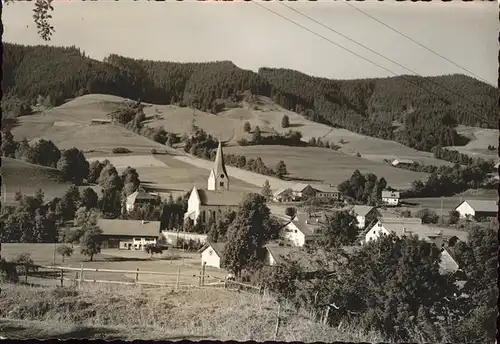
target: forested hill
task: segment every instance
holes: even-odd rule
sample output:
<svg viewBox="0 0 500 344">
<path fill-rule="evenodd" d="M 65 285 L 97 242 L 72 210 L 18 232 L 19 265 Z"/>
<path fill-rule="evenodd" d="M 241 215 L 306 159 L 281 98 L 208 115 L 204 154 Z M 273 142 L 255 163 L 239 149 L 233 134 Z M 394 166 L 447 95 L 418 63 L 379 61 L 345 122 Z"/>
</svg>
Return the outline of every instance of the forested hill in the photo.
<svg viewBox="0 0 500 344">
<path fill-rule="evenodd" d="M 34 103 L 40 94 L 52 105 L 59 105 L 67 99 L 89 93 L 105 93 L 160 104 L 174 103 L 193 107 L 206 111 L 215 111 L 218 100 L 232 98 L 240 92 L 248 90 L 256 94 L 270 97 L 278 104 L 290 110 L 299 112 L 312 120 L 348 129 L 355 132 L 387 139 L 394 139 L 418 149 L 428 150 L 437 145 L 445 146 L 458 143 L 459 139 L 452 127 L 456 124 L 496 128 L 498 115 L 498 89 L 474 79 L 463 75 L 454 75 L 425 78 L 412 76 L 372 79 L 348 80 L 335 80 L 313 77 L 293 70 L 261 68 L 258 73 L 240 68 L 229 61 L 198 63 L 181 63 L 140 60 L 111 55 L 103 61 L 91 60 L 77 47 L 24 46 L 4 43 L 3 84 L 4 93 Z M 427 79 L 465 96 L 468 100 L 457 96 L 431 83 Z M 404 124 L 397 131 L 392 125 L 394 121 Z M 418 83 L 422 88 L 417 87 L 411 83 Z M 431 90 L 432 94 L 422 89 Z"/>
</svg>

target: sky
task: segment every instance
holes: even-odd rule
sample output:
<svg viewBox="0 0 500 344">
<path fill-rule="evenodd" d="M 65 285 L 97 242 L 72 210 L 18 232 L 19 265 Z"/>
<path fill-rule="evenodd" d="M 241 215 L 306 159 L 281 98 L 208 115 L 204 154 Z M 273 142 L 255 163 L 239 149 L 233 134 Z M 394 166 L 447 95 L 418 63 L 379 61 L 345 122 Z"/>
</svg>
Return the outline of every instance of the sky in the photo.
<svg viewBox="0 0 500 344">
<path fill-rule="evenodd" d="M 417 74 L 427 76 L 459 73 L 473 75 L 437 56 L 352 8 L 354 6 L 410 37 L 495 86 L 498 79 L 498 41 L 499 23 L 497 2 L 464 2 L 445 3 L 434 1 L 426 3 L 373 1 L 351 3 L 329 1 L 307 2 L 303 1 L 278 3 L 274 2 L 201 2 L 168 0 L 164 2 L 128 1 L 85 1 L 55 0 L 52 23 L 56 30 L 50 42 L 44 42 L 38 35 L 32 17 L 33 2 L 14 2 L 4 7 L 2 19 L 4 26 L 4 42 L 66 46 L 74 45 L 84 50 L 87 55 L 100 60 L 112 53 L 135 58 L 169 61 L 188 62 L 231 60 L 241 68 L 256 70 L 261 67 L 290 68 L 315 76 L 338 79 L 385 77 L 403 74 Z M 291 7 L 338 32 L 407 68 L 403 68 L 302 16 L 283 5 Z M 351 51 L 351 53 L 260 7 L 266 7 Z M 378 67 L 354 54 L 359 55 L 384 67 Z"/>
</svg>

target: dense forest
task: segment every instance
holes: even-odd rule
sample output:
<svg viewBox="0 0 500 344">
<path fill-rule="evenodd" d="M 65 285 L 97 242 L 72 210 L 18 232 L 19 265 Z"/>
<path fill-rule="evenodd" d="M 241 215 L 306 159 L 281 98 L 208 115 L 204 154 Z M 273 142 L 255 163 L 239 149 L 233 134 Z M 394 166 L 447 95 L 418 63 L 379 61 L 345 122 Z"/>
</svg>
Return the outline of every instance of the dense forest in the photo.
<svg viewBox="0 0 500 344">
<path fill-rule="evenodd" d="M 222 101 L 233 101 L 245 91 L 269 97 L 285 108 L 299 113 L 314 121 L 385 139 L 395 140 L 414 148 L 429 151 L 436 146 L 458 145 L 465 141 L 454 130 L 456 124 L 496 128 L 498 117 L 498 89 L 462 74 L 426 78 L 414 76 L 402 76 L 387 78 L 351 80 L 334 80 L 309 76 L 293 70 L 262 68 L 257 73 L 239 68 L 230 61 L 221 61 L 201 63 L 181 63 L 140 60 L 111 55 L 102 61 L 90 59 L 77 47 L 24 46 L 6 43 L 4 47 L 4 72 L 2 84 L 4 91 L 12 102 L 19 103 L 19 99 L 34 104 L 43 97 L 45 104 L 58 105 L 70 98 L 90 93 L 105 93 L 158 104 L 174 104 L 193 107 L 205 111 L 217 112 Z M 465 96 L 460 97 L 448 90 Z"/>
</svg>

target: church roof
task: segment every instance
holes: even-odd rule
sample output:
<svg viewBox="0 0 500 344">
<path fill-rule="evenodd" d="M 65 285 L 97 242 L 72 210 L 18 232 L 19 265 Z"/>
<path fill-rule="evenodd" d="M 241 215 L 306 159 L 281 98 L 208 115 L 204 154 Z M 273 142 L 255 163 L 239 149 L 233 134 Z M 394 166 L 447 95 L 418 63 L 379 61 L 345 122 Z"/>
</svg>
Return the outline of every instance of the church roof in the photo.
<svg viewBox="0 0 500 344">
<path fill-rule="evenodd" d="M 216 176 L 218 176 L 222 173 L 224 173 L 227 178 L 228 175 L 225 166 L 225 165 L 222 148 L 222 144 L 219 140 L 219 143 L 216 155 L 214 164 L 214 168 L 213 170 Z"/>
<path fill-rule="evenodd" d="M 197 189 L 201 204 L 204 205 L 212 205 L 233 206 L 238 205 L 243 199 L 246 193 L 241 192 L 225 190 L 211 190 Z"/>
</svg>

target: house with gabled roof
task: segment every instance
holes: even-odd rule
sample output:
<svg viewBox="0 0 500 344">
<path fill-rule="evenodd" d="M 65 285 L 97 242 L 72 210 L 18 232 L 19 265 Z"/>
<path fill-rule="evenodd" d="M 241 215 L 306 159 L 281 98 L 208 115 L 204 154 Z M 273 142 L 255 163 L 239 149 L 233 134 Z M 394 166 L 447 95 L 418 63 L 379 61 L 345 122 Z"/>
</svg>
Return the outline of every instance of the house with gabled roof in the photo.
<svg viewBox="0 0 500 344">
<path fill-rule="evenodd" d="M 363 229 L 373 221 L 380 217 L 381 215 L 378 210 L 374 207 L 373 206 L 359 205 L 354 205 L 350 210 L 357 220 L 359 229 Z"/>
<path fill-rule="evenodd" d="M 416 221 L 408 221 L 409 219 L 401 218 L 401 222 L 397 222 L 392 219 L 386 222 L 386 219 L 382 218 L 366 233 L 364 242 L 367 243 L 372 240 L 376 240 L 382 235 L 389 235 L 390 233 L 394 233 L 399 237 L 413 235 L 417 235 L 419 239 L 436 244 L 440 248 L 443 246 L 444 242 L 441 231 L 433 229 Z"/>
<path fill-rule="evenodd" d="M 394 159 L 391 163 L 392 165 L 396 167 L 399 166 L 409 166 L 415 163 L 413 162 L 415 161 L 408 159 Z"/>
<path fill-rule="evenodd" d="M 287 245 L 298 246 L 300 247 L 306 244 L 310 244 L 317 238 L 319 227 L 320 229 L 320 223 L 318 218 L 312 218 L 307 215 L 308 214 L 300 213 L 296 214 L 294 218 L 282 228 L 280 235 L 281 240 Z"/>
<path fill-rule="evenodd" d="M 460 217 L 464 218 L 471 217 L 476 219 L 493 218 L 497 218 L 498 208 L 498 201 L 490 200 L 463 200 L 455 209 L 460 215 Z"/>
<path fill-rule="evenodd" d="M 211 241 L 207 241 L 206 243 L 198 252 L 201 256 L 201 264 L 204 265 L 221 269 L 221 262 L 225 246 L 225 243 L 216 243 Z"/>
<path fill-rule="evenodd" d="M 387 206 L 397 206 L 399 205 L 400 197 L 400 193 L 401 192 L 384 190 L 382 193 L 381 197 L 382 199 L 382 203 L 386 205 Z"/>
<path fill-rule="evenodd" d="M 210 172 L 206 189 L 198 188 L 194 186 L 190 194 L 188 201 L 188 208 L 184 216 L 184 220 L 191 219 L 196 223 L 200 221 L 205 224 L 212 220 L 216 221 L 227 212 L 237 210 L 240 202 L 244 199 L 246 193 L 242 192 L 238 192 L 230 190 L 230 179 L 227 173 L 224 161 L 222 146 L 221 142 L 219 142 L 214 165 Z"/>
<path fill-rule="evenodd" d="M 96 225 L 102 230 L 101 239 L 102 237 L 101 246 L 104 248 L 116 248 L 130 250 L 143 250 L 146 244 L 156 244 L 160 236 L 160 221 L 129 220 L 113 219 L 105 219 L 99 218 Z"/>
<path fill-rule="evenodd" d="M 146 192 L 142 190 L 138 190 L 126 197 L 126 207 L 127 211 L 132 211 L 137 205 L 142 204 L 158 204 L 160 201 L 160 197 L 156 194 Z"/>
</svg>

